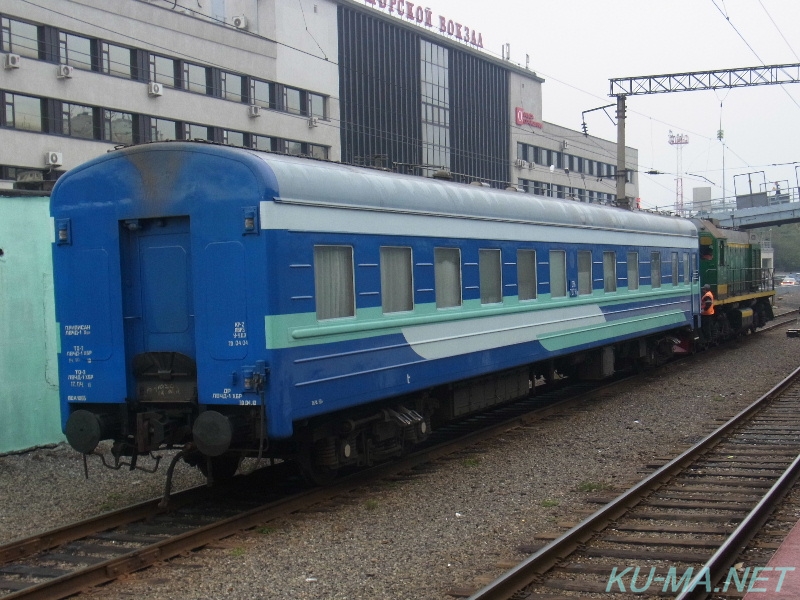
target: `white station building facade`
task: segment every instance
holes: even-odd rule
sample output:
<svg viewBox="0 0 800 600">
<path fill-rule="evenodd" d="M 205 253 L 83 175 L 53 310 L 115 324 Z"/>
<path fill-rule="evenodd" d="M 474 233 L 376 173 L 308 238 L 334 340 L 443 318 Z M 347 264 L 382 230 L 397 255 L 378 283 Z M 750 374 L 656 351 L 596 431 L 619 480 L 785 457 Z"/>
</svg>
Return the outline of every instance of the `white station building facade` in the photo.
<svg viewBox="0 0 800 600">
<path fill-rule="evenodd" d="M 434 0 L 429 5 L 399 0 L 0 0 L 0 188 L 49 189 L 61 173 L 116 147 L 159 140 L 194 139 L 374 167 L 423 176 L 445 173 L 455 181 L 483 184 L 586 202 L 613 203 L 616 197 L 616 144 L 543 120 L 542 79 L 531 69 L 490 53 L 478 24 L 462 22 L 457 14 L 438 14 Z M 627 197 L 638 197 L 637 150 L 626 147 Z"/>
</svg>

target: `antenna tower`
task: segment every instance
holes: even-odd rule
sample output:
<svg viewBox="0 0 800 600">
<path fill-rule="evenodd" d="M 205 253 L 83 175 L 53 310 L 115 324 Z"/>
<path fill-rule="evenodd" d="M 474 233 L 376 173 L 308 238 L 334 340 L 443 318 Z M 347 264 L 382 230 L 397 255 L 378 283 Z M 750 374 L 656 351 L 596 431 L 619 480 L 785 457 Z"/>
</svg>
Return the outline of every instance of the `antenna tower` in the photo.
<svg viewBox="0 0 800 600">
<path fill-rule="evenodd" d="M 676 146 L 677 155 L 676 186 L 675 211 L 677 215 L 684 216 L 684 202 L 682 172 L 682 155 L 683 145 L 688 144 L 689 140 L 688 135 L 682 134 L 674 134 L 670 129 L 668 137 L 669 144 Z"/>
</svg>

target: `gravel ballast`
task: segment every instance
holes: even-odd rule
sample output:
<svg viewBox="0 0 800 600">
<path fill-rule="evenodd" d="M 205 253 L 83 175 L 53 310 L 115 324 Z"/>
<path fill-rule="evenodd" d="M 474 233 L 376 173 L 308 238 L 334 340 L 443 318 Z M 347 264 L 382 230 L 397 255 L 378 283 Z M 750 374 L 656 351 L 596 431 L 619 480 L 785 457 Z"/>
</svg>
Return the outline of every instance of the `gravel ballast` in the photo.
<svg viewBox="0 0 800 600">
<path fill-rule="evenodd" d="M 522 560 L 518 546 L 537 542 L 537 535 L 563 531 L 566 523 L 579 521 L 587 509 L 597 509 L 585 499 L 603 489 L 623 490 L 642 477 L 641 467 L 654 458 L 671 455 L 696 441 L 758 397 L 800 365 L 800 339 L 786 337 L 784 326 L 703 355 L 690 365 L 651 371 L 638 389 L 595 401 L 473 447 L 471 452 L 440 461 L 408 481 L 388 481 L 351 494 L 328 510 L 304 512 L 224 540 L 207 548 L 132 575 L 84 594 L 91 598 L 378 599 L 443 599 L 452 587 L 475 586 L 502 573 L 497 563 Z M 90 480 L 84 480 L 81 457 L 64 445 L 0 458 L 0 543 L 162 494 L 166 464 L 155 474 L 103 469 L 95 460 L 89 462 Z M 176 470 L 175 489 L 204 482 L 199 473 L 181 462 Z M 797 308 L 796 297 L 790 297 L 784 308 Z"/>
</svg>

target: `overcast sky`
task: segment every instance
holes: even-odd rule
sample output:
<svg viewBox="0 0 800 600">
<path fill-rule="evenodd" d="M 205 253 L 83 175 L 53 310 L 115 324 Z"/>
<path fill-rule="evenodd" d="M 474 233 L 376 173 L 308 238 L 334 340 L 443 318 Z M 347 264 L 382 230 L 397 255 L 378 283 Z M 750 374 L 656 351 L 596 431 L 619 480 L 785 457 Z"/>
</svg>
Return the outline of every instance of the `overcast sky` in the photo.
<svg viewBox="0 0 800 600">
<path fill-rule="evenodd" d="M 482 33 L 485 51 L 500 56 L 503 43 L 510 43 L 511 60 L 524 66 L 526 53 L 530 56 L 530 68 L 543 78 L 543 120 L 580 130 L 582 112 L 615 101 L 608 96 L 610 78 L 800 63 L 800 0 L 428 0 L 417 3 Z M 712 186 L 712 198 L 723 197 L 723 147 L 717 136 L 721 118 L 725 141 L 725 194 L 747 193 L 749 172 L 754 192 L 780 181 L 780 187 L 798 187 L 796 168 L 800 163 L 800 83 L 711 91 L 697 91 L 628 97 L 627 144 L 639 150 L 640 191 L 643 207 L 674 207 L 676 192 L 677 150 L 667 142 L 669 131 L 688 135 L 689 143 L 683 146 L 682 164 L 685 205 L 691 202 L 693 187 Z M 600 110 L 585 117 L 590 134 L 616 141 L 616 127 Z M 643 174 L 652 168 L 666 174 L 658 175 Z"/>
</svg>

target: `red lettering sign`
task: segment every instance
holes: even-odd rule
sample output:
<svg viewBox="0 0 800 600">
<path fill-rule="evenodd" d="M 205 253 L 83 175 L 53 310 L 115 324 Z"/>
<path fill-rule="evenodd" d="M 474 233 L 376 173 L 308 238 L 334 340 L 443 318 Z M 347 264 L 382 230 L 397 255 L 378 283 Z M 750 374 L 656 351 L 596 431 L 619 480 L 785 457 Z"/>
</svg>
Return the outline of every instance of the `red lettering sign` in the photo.
<svg viewBox="0 0 800 600">
<path fill-rule="evenodd" d="M 543 129 L 543 124 L 535 120 L 535 116 L 531 113 L 525 112 L 523 108 L 517 107 L 515 109 L 515 120 L 517 125 L 528 125 L 536 128 Z"/>
</svg>

